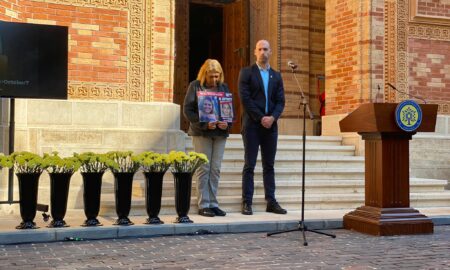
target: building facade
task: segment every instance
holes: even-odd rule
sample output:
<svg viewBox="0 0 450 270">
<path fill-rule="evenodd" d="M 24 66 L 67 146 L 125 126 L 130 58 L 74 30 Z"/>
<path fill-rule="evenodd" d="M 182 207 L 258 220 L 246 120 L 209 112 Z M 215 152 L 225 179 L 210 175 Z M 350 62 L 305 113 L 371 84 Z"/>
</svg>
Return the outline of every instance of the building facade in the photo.
<svg viewBox="0 0 450 270">
<path fill-rule="evenodd" d="M 356 134 L 341 134 L 337 122 L 361 104 L 368 102 L 396 102 L 408 98 L 408 93 L 419 96 L 439 105 L 437 135 L 450 136 L 450 4 L 448 0 L 191 0 L 2 0 L 0 4 L 0 20 L 5 21 L 68 26 L 69 30 L 68 100 L 16 100 L 16 116 L 15 149 L 40 153 L 58 151 L 64 155 L 85 151 L 104 151 L 126 149 L 138 152 L 148 150 L 164 152 L 174 149 L 184 150 L 186 123 L 181 114 L 183 99 L 189 81 L 193 80 L 202 62 L 208 58 L 217 58 L 223 65 L 227 83 L 234 94 L 236 112 L 240 110 L 237 99 L 237 76 L 240 68 L 253 62 L 253 47 L 258 39 L 268 39 L 273 51 L 271 66 L 282 72 L 286 93 L 286 108 L 280 123 L 280 134 L 301 134 L 302 128 L 301 92 L 303 92 L 314 116 L 314 120 L 307 120 L 308 135 L 343 135 L 346 143 L 357 145 L 360 154 L 364 150 Z M 8 152 L 9 100 L 3 99 L 1 104 L 2 152 Z M 321 117 L 319 96 L 325 92 L 325 116 Z M 300 84 L 287 64 L 288 60 L 299 64 L 295 74 Z M 387 82 L 394 84 L 402 93 L 387 88 Z M 239 118 L 232 132 L 239 133 Z M 435 158 L 445 161 L 446 151 Z M 444 164 L 444 176 L 450 171 Z M 3 191 L 6 184 L 2 181 Z"/>
</svg>

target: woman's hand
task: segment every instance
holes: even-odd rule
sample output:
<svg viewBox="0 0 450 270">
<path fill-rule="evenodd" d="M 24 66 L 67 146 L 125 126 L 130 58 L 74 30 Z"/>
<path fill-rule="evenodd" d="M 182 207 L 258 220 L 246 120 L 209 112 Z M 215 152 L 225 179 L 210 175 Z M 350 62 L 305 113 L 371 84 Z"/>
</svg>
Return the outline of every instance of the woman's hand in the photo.
<svg viewBox="0 0 450 270">
<path fill-rule="evenodd" d="M 228 123 L 224 121 L 219 121 L 218 120 L 217 125 L 220 129 L 224 130 L 228 128 Z"/>
<path fill-rule="evenodd" d="M 216 123 L 218 122 L 215 121 L 211 121 L 213 122 L 208 122 L 208 129 L 212 130 L 216 129 Z"/>
</svg>

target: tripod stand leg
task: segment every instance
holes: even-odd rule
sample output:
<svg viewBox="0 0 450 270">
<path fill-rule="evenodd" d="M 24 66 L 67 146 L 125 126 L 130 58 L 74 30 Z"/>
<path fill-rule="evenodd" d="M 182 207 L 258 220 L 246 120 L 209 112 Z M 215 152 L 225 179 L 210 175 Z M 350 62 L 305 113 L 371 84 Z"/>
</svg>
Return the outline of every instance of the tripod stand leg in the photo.
<svg viewBox="0 0 450 270">
<path fill-rule="evenodd" d="M 303 240 L 303 245 L 305 246 L 309 245 L 308 244 L 306 240 L 306 236 L 305 231 L 307 231 L 307 229 L 303 222 L 301 221 L 300 220 L 298 227 L 296 229 L 292 229 L 288 230 L 280 231 L 269 233 L 267 233 L 267 236 L 275 235 L 278 234 L 292 232 L 296 231 L 300 231 L 302 232 Z"/>
<path fill-rule="evenodd" d="M 302 220 L 299 224 L 299 230 L 302 231 L 303 239 L 303 245 L 306 246 L 308 245 L 306 238 L 306 236 L 305 231 L 307 230 L 305 224 L 304 226 L 304 222 Z"/>
<path fill-rule="evenodd" d="M 305 229 L 308 231 L 323 235 L 329 236 L 333 238 L 336 238 L 336 235 L 331 234 L 323 232 L 310 229 Z"/>
</svg>

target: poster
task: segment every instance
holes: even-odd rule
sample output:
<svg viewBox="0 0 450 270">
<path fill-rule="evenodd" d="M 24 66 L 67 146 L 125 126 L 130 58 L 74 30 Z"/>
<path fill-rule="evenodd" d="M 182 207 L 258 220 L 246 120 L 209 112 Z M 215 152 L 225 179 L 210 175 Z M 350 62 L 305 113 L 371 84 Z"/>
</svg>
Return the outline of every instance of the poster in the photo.
<svg viewBox="0 0 450 270">
<path fill-rule="evenodd" d="M 224 121 L 229 123 L 233 122 L 234 117 L 233 108 L 233 101 L 231 93 L 201 91 L 197 91 L 198 105 L 199 116 L 200 122 L 211 122 Z"/>
</svg>

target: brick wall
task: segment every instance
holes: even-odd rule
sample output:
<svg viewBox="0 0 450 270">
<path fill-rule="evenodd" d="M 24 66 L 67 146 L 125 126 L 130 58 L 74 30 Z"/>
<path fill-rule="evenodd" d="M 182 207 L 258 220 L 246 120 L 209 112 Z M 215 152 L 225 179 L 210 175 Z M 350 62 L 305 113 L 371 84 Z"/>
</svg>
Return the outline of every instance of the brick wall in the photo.
<svg viewBox="0 0 450 270">
<path fill-rule="evenodd" d="M 0 20 L 7 21 L 17 21 L 19 8 L 16 0 L 3 0 L 1 1 L 0 2 Z"/>
<path fill-rule="evenodd" d="M 385 51 L 385 38 L 384 40 L 385 33 L 384 10 L 384 0 L 374 0 L 372 4 L 372 10 L 369 12 L 372 26 L 370 38 L 369 47 L 371 51 L 370 60 L 370 75 L 371 83 L 369 86 L 369 99 L 376 102 L 380 102 L 383 98 L 383 92 L 385 61 L 384 55 Z M 381 89 L 378 92 L 378 86 Z"/>
<path fill-rule="evenodd" d="M 310 104 L 311 109 L 314 113 L 319 116 L 320 104 L 318 97 L 325 89 L 325 80 L 324 82 L 325 74 L 325 0 L 310 0 L 310 13 L 309 46 L 310 50 L 309 53 L 310 71 L 309 78 L 310 88 L 309 86 Z"/>
<path fill-rule="evenodd" d="M 326 31 L 325 44 L 326 60 L 325 64 L 326 82 L 326 107 L 327 115 L 342 114 L 349 113 L 363 103 L 370 102 L 376 96 L 377 88 L 383 80 L 383 38 L 384 32 L 383 21 L 383 2 L 363 0 L 358 1 L 326 0 Z"/>
<path fill-rule="evenodd" d="M 328 115 L 344 113 L 349 112 L 358 105 L 360 84 L 360 59 L 358 50 L 359 48 L 359 29 L 358 25 L 359 19 L 358 9 L 359 9 L 358 1 L 343 1 L 329 0 L 327 3 L 326 17 L 327 19 L 326 23 L 327 31 L 325 47 L 326 53 L 326 109 Z"/>
<path fill-rule="evenodd" d="M 288 61 L 294 61 L 299 65 L 296 71 L 296 75 L 303 91 L 306 97 L 309 101 L 310 106 L 315 115 L 319 114 L 320 105 L 318 98 L 319 93 L 317 87 L 319 79 L 319 86 L 323 92 L 324 63 L 325 7 L 325 0 L 283 0 L 281 3 L 281 66 L 280 68 L 284 79 L 286 94 L 286 107 L 282 118 L 299 118 L 302 114 L 299 109 L 299 104 L 301 98 L 299 88 L 291 71 L 287 64 Z"/>
<path fill-rule="evenodd" d="M 69 26 L 69 97 L 80 99 L 114 99 L 138 101 L 156 101 L 173 102 L 173 68 L 174 46 L 173 38 L 174 26 L 174 0 L 130 0 L 126 1 L 106 0 L 88 0 L 84 1 L 68 0 L 0 0 L 0 20 L 53 25 Z"/>
<path fill-rule="evenodd" d="M 309 98 L 309 82 L 308 78 L 310 66 L 309 59 L 309 0 L 302 0 L 298 1 L 292 0 L 286 0 L 281 2 L 281 41 L 280 45 L 281 55 L 281 64 L 280 69 L 283 74 L 286 99 L 286 106 L 283 114 L 283 118 L 294 118 L 299 116 L 299 111 L 298 106 L 300 99 L 300 94 L 294 78 L 286 63 L 290 60 L 297 63 L 298 67 L 296 71 L 296 75 L 306 96 Z"/>
<path fill-rule="evenodd" d="M 448 102 L 450 99 L 450 41 L 445 41 L 416 39 L 410 38 L 408 43 L 409 55 L 409 93 L 413 95 L 424 97 L 429 103 L 439 103 Z"/>
<path fill-rule="evenodd" d="M 149 40 L 153 45 L 151 59 L 152 59 L 148 66 L 153 66 L 152 71 L 151 78 L 148 78 L 152 89 L 151 96 L 151 101 L 173 101 L 173 76 L 174 72 L 173 68 L 174 62 L 174 42 L 175 20 L 174 15 L 175 9 L 174 1 L 161 0 L 157 0 L 151 10 L 153 16 L 151 40 Z"/>
<path fill-rule="evenodd" d="M 30 23 L 69 26 L 69 81 L 96 82 L 107 82 L 122 83 L 126 82 L 127 70 L 127 46 L 126 42 L 127 38 L 127 12 L 125 11 L 86 7 L 80 7 L 68 5 L 46 3 L 30 1 L 21 1 L 21 11 L 19 16 L 20 21 Z"/>
<path fill-rule="evenodd" d="M 431 16 L 438 16 L 450 18 L 450 1 L 446 0 L 418 0 L 417 3 L 417 10 L 418 14 L 422 15 Z"/>
</svg>

